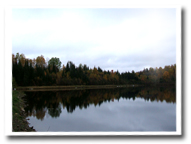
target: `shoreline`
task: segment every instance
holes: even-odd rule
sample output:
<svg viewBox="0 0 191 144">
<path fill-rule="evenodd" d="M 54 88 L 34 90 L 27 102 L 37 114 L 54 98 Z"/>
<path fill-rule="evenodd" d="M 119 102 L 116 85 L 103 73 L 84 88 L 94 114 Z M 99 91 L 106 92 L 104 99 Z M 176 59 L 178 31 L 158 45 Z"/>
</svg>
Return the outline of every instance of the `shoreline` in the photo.
<svg viewBox="0 0 191 144">
<path fill-rule="evenodd" d="M 21 86 L 13 88 L 13 90 L 20 91 L 61 91 L 72 90 L 76 90 L 93 89 L 102 89 L 119 88 L 123 88 L 127 87 L 125 88 L 138 87 L 148 87 L 146 86 L 157 87 L 155 86 L 159 87 L 174 86 L 176 87 L 176 84 L 172 83 L 163 83 L 159 84 L 153 83 L 148 83 L 146 84 L 134 84 L 118 85 L 76 85 L 60 86 Z"/>
<path fill-rule="evenodd" d="M 15 132 L 36 132 L 36 130 L 32 127 L 29 126 L 29 123 L 26 118 L 27 117 L 25 113 L 24 106 L 25 108 L 25 104 L 22 98 L 25 96 L 24 92 L 20 91 L 12 91 L 12 105 L 13 103 L 12 110 L 13 110 L 12 113 L 12 131 Z"/>
<path fill-rule="evenodd" d="M 43 90 L 47 91 L 62 90 L 76 90 L 91 89 L 100 89 L 115 88 L 131 87 L 134 87 L 143 86 L 141 85 L 134 84 L 136 85 L 131 84 L 133 85 L 78 85 L 62 86 L 32 86 L 18 87 L 14 88 L 14 90 L 31 91 L 45 91 Z"/>
</svg>

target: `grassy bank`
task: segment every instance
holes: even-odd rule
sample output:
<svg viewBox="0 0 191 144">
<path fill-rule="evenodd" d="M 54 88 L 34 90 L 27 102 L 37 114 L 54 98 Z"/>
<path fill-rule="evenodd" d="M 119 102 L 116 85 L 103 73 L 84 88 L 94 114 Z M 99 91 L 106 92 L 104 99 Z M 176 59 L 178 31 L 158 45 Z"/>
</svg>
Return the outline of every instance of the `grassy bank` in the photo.
<svg viewBox="0 0 191 144">
<path fill-rule="evenodd" d="M 24 95 L 24 93 L 20 91 L 12 91 L 12 131 L 15 132 L 25 132 L 36 131 L 33 128 L 28 126 L 29 123 L 28 123 L 26 119 L 26 115 L 24 109 L 24 105 L 25 107 L 24 100 L 23 102 L 22 98 Z"/>
</svg>

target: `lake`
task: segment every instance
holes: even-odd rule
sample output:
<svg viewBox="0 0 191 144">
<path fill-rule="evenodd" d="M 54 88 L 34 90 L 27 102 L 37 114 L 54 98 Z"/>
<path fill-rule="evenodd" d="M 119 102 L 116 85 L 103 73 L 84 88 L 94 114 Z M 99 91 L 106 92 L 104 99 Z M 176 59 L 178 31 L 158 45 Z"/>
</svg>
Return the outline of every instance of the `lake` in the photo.
<svg viewBox="0 0 191 144">
<path fill-rule="evenodd" d="M 26 95 L 25 99 L 27 106 L 25 110 L 28 116 L 30 125 L 28 126 L 33 126 L 37 132 L 107 132 L 123 132 L 156 131 L 176 131 L 176 92 L 175 88 L 171 87 L 166 88 L 164 87 L 130 87 L 128 88 L 98 89 L 77 90 L 59 91 L 45 91 L 25 92 L 27 96 Z"/>
</svg>

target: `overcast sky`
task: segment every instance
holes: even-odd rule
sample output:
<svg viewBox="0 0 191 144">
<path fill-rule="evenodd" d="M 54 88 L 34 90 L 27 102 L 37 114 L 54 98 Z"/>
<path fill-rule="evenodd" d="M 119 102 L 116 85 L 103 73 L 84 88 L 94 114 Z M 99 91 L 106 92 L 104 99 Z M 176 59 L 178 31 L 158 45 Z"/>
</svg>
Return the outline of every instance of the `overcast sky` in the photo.
<svg viewBox="0 0 191 144">
<path fill-rule="evenodd" d="M 162 67 L 176 63 L 176 8 L 160 9 L 108 8 L 77 8 L 69 9 L 68 7 L 63 9 L 12 9 L 12 24 L 13 28 L 12 43 L 12 53 L 16 54 L 17 52 L 22 53 L 28 58 L 34 59 L 38 56 L 43 55 L 46 61 L 47 60 L 53 57 L 58 57 L 65 66 L 68 61 L 72 61 L 78 67 L 80 63 L 85 64 L 91 68 L 100 66 L 104 70 L 112 70 L 121 72 L 136 71 L 140 71 L 145 68 L 154 67 Z"/>
</svg>

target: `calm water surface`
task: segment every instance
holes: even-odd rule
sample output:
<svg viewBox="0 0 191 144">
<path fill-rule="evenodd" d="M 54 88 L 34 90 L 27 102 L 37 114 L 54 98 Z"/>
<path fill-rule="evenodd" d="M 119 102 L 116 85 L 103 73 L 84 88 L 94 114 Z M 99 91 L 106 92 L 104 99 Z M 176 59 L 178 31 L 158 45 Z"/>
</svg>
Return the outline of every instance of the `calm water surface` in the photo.
<svg viewBox="0 0 191 144">
<path fill-rule="evenodd" d="M 27 95 L 25 100 L 28 105 L 25 109 L 27 113 L 29 119 L 30 126 L 33 126 L 37 131 L 50 132 L 58 132 L 56 131 L 65 132 L 74 131 L 78 132 L 83 131 L 122 131 L 126 132 L 131 131 L 176 131 L 176 96 L 174 88 L 161 88 L 157 87 L 151 88 L 137 88 L 132 88 L 108 89 L 86 90 L 63 91 L 41 92 L 25 92 Z"/>
</svg>

